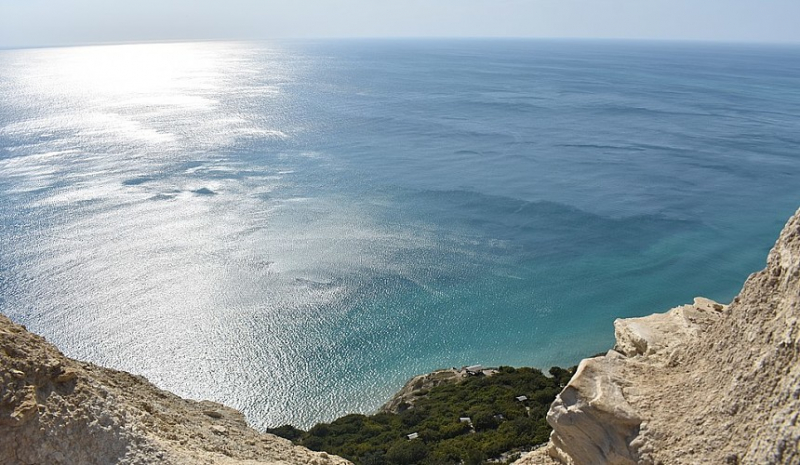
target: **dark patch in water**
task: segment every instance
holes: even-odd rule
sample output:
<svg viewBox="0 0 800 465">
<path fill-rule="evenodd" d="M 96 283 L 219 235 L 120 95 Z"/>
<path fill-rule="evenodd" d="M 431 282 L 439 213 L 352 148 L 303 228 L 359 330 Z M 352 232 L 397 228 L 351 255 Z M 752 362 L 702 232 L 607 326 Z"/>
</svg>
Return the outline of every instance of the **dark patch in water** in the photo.
<svg viewBox="0 0 800 465">
<path fill-rule="evenodd" d="M 143 177 L 138 177 L 129 179 L 122 181 L 122 184 L 126 186 L 131 186 L 140 185 L 147 182 L 151 181 L 154 179 L 152 177 L 142 176 Z"/>
<path fill-rule="evenodd" d="M 451 230 L 471 231 L 486 240 L 508 241 L 509 252 L 537 256 L 572 256 L 602 252 L 611 253 L 628 253 L 643 250 L 664 237 L 690 227 L 692 223 L 685 220 L 656 215 L 642 215 L 620 218 L 602 216 L 559 203 L 544 201 L 532 202 L 507 197 L 486 195 L 467 190 L 425 191 L 409 195 L 407 199 L 424 217 Z"/>
<path fill-rule="evenodd" d="M 200 195 L 208 196 L 217 195 L 217 193 L 207 188 L 204 187 L 199 189 L 191 191 L 194 193 Z"/>
<path fill-rule="evenodd" d="M 174 200 L 176 196 L 172 194 L 158 194 L 156 195 L 151 197 L 147 200 L 157 201 L 166 200 Z"/>
</svg>

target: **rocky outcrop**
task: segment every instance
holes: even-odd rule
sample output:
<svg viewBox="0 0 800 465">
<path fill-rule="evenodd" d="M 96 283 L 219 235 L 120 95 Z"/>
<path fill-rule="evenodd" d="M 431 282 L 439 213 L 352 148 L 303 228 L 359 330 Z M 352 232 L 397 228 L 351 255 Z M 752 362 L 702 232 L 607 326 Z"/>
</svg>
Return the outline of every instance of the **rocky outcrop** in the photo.
<svg viewBox="0 0 800 465">
<path fill-rule="evenodd" d="M 299 447 L 286 440 L 250 429 L 240 412 L 216 403 L 185 400 L 155 387 L 144 378 L 67 358 L 49 343 L 0 315 L 0 458 L 2 464 L 220 464 L 251 464 L 348 464 L 345 460 Z"/>
<path fill-rule="evenodd" d="M 800 463 L 800 324 L 800 214 L 799 210 L 787 224 L 769 255 L 766 269 L 750 276 L 740 293 L 728 307 L 702 298 L 666 313 L 615 321 L 616 347 L 606 355 L 582 361 L 575 375 L 553 404 L 548 414 L 548 421 L 554 428 L 549 446 L 517 462 L 529 465 L 556 462 L 571 464 L 688 464 L 705 463 L 738 464 Z"/>
<path fill-rule="evenodd" d="M 455 369 L 444 369 L 413 377 L 386 403 L 379 409 L 381 412 L 394 413 L 399 413 L 407 409 L 412 407 L 416 400 L 425 395 L 429 389 L 443 384 L 456 383 L 461 382 L 468 375 Z"/>
<path fill-rule="evenodd" d="M 378 410 L 382 412 L 393 413 L 399 413 L 414 406 L 415 402 L 421 398 L 425 397 L 428 391 L 432 388 L 445 384 L 453 384 L 462 382 L 471 376 L 491 376 L 497 373 L 497 370 L 493 368 L 483 368 L 476 372 L 471 372 L 467 371 L 467 366 L 460 369 L 454 368 L 437 370 L 433 372 L 413 377 L 386 403 Z"/>
</svg>

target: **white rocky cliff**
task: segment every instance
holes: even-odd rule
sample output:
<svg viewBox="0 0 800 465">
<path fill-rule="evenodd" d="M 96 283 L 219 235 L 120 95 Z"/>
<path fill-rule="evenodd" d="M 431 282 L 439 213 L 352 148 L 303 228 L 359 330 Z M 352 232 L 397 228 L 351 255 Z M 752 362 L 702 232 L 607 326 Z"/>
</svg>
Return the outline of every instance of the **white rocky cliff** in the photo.
<svg viewBox="0 0 800 465">
<path fill-rule="evenodd" d="M 520 460 L 519 464 L 565 463 L 570 464 L 749 464 L 800 464 L 800 324 L 800 214 L 800 210 L 787 224 L 769 255 L 766 269 L 750 276 L 740 293 L 728 307 L 702 298 L 666 313 L 615 321 L 616 347 L 605 356 L 583 360 L 573 378 L 553 404 L 548 414 L 548 421 L 554 428 L 549 445 Z"/>
<path fill-rule="evenodd" d="M 162 464 L 273 464 L 277 465 L 302 464 L 348 464 L 346 460 L 292 445 L 289 441 L 250 429 L 240 412 L 215 403 L 185 400 L 155 387 L 144 378 L 67 358 L 49 343 L 0 314 L 0 464 Z"/>
</svg>

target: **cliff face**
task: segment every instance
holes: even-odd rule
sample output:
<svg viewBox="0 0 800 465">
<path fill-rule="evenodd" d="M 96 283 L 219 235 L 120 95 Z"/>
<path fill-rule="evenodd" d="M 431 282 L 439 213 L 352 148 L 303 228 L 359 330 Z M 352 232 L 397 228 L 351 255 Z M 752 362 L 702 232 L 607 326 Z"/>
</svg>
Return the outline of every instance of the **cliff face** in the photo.
<svg viewBox="0 0 800 465">
<path fill-rule="evenodd" d="M 215 403 L 189 401 L 157 388 L 141 377 L 66 358 L 52 345 L 0 315 L 0 460 L 1 464 L 145 464 L 156 463 L 179 464 L 348 464 L 345 460 L 292 445 L 289 441 L 250 429 L 240 412 Z"/>
<path fill-rule="evenodd" d="M 728 307 L 703 299 L 696 299 L 694 304 L 672 309 L 668 313 L 615 321 L 616 345 L 607 355 L 582 361 L 576 374 L 555 401 L 548 414 L 548 420 L 554 429 L 549 447 L 520 460 L 520 464 L 548 463 L 593 464 L 800 463 L 800 423 L 800 324 L 800 214 L 800 210 L 787 224 L 769 255 L 766 269 L 750 276 L 740 293 Z"/>
</svg>

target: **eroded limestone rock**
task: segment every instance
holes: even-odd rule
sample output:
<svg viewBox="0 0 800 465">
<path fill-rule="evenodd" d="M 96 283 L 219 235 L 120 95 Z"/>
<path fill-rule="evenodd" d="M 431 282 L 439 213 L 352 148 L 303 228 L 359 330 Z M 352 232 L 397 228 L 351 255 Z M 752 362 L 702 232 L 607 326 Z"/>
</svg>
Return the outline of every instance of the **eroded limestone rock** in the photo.
<svg viewBox="0 0 800 465">
<path fill-rule="evenodd" d="M 636 463 L 637 453 L 630 446 L 633 439 L 638 435 L 641 419 L 624 397 L 622 387 L 623 380 L 619 378 L 619 356 L 614 353 L 607 356 L 583 360 L 572 379 L 555 400 L 548 413 L 548 421 L 559 433 L 552 436 L 553 447 L 552 452 L 554 456 L 565 462 L 576 463 L 590 463 L 600 458 L 604 463 L 625 465 Z"/>
</svg>

